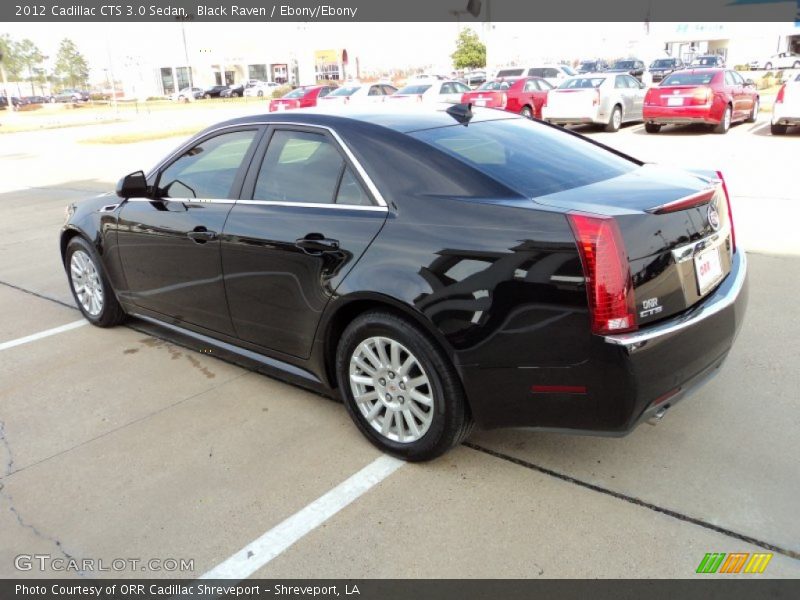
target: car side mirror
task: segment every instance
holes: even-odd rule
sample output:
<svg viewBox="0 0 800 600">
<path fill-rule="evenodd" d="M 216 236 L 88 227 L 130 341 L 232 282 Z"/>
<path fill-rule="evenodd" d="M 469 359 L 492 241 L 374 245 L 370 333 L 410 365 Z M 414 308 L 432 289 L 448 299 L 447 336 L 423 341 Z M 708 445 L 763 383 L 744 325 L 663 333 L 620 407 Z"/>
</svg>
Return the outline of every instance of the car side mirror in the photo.
<svg viewBox="0 0 800 600">
<path fill-rule="evenodd" d="M 149 191 L 146 178 L 144 172 L 140 170 L 129 174 L 120 179 L 116 188 L 116 193 L 120 198 L 141 197 L 146 197 Z"/>
</svg>

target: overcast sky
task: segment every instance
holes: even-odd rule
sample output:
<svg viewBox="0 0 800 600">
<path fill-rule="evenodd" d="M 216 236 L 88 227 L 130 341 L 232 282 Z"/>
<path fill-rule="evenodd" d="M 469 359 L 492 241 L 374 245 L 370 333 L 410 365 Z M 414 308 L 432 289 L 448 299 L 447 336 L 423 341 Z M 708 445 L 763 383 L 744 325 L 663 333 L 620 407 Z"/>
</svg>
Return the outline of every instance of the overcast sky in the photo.
<svg viewBox="0 0 800 600">
<path fill-rule="evenodd" d="M 376 70 L 431 65 L 448 68 L 459 27 L 458 23 L 187 23 L 186 28 L 190 59 L 202 52 L 212 55 L 222 54 L 225 60 L 262 58 L 266 61 L 285 62 L 302 47 L 308 50 L 346 48 L 351 57 L 358 57 L 363 68 Z M 132 55 L 144 63 L 157 64 L 183 60 L 181 26 L 177 23 L 28 23 L 14 24 L 6 23 L 6 30 L 13 38 L 31 38 L 47 56 L 55 56 L 60 39 L 67 36 L 74 40 L 95 71 L 101 72 L 111 60 L 117 63 Z M 517 59 L 524 60 L 624 55 L 630 42 L 645 35 L 642 23 L 496 23 L 491 33 L 490 60 L 497 65 Z M 486 34 L 481 24 L 471 25 L 482 37 Z"/>
</svg>

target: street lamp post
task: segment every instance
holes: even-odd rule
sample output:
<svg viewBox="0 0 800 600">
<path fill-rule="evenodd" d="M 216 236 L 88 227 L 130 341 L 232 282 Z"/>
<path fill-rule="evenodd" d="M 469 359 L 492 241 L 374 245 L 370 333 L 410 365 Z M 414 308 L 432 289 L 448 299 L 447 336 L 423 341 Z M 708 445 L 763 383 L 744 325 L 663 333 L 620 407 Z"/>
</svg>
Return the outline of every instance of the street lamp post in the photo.
<svg viewBox="0 0 800 600">
<path fill-rule="evenodd" d="M 191 13 L 176 17 L 176 20 L 180 21 L 181 25 L 182 38 L 184 51 L 185 62 L 189 77 L 189 87 L 194 89 L 193 80 L 193 69 L 189 62 L 189 58 L 187 41 L 185 27 L 185 22 L 193 19 L 194 15 Z M 189 95 L 193 98 L 193 93 Z"/>
</svg>

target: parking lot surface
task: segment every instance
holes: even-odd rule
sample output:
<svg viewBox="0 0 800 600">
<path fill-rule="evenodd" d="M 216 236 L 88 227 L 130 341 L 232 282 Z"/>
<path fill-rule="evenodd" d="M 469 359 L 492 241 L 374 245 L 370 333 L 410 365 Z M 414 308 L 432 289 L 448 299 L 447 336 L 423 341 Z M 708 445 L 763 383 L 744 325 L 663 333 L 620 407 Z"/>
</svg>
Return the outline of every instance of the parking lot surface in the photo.
<svg viewBox="0 0 800 600">
<path fill-rule="evenodd" d="M 791 181 L 800 135 L 771 137 L 764 114 L 760 122 L 736 126 L 724 137 L 684 126 L 648 136 L 641 125 L 627 126 L 614 135 L 580 127 L 579 131 L 643 160 L 723 170 L 732 193 L 737 241 L 749 251 L 750 303 L 744 328 L 719 376 L 669 412 L 659 425 L 644 424 L 626 438 L 580 437 L 530 431 L 476 431 L 465 445 L 429 464 L 390 465 L 358 432 L 341 404 L 233 365 L 139 321 L 107 331 L 81 325 L 60 262 L 56 238 L 67 202 L 112 189 L 118 176 L 151 165 L 180 142 L 179 138 L 114 146 L 91 145 L 79 141 L 106 126 L 2 135 L 0 217 L 6 226 L 0 246 L 0 577 L 64 576 L 197 577 L 214 570 L 258 540 L 237 565 L 236 577 L 691 577 L 706 552 L 772 552 L 774 556 L 762 577 L 800 577 L 800 471 L 796 460 L 800 377 L 800 321 L 796 320 L 795 299 L 800 293 L 800 243 L 796 239 L 800 194 Z M 183 573 L 134 569 L 106 573 L 17 571 L 13 559 L 22 553 L 111 561 L 115 558 L 193 559 L 193 569 Z M 275 530 L 291 541 L 274 551 Z M 385 471 L 373 477 L 376 463 Z"/>
</svg>

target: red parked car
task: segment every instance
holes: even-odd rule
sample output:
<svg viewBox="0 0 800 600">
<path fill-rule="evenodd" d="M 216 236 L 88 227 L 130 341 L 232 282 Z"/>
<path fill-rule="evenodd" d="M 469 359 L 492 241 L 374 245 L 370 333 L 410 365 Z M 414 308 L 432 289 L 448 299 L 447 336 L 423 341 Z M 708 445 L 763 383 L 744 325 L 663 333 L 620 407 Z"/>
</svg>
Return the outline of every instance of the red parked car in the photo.
<svg viewBox="0 0 800 600">
<path fill-rule="evenodd" d="M 541 118 L 541 110 L 549 90 L 553 89 L 552 85 L 542 78 L 536 77 L 524 77 L 520 78 L 502 78 L 484 83 L 476 90 L 464 93 L 461 99 L 461 103 L 471 103 L 477 106 L 502 109 L 511 112 L 518 113 L 529 118 Z"/>
<path fill-rule="evenodd" d="M 746 80 L 737 72 L 732 70 L 703 68 L 676 71 L 664 78 L 660 84 L 648 90 L 644 100 L 643 113 L 645 128 L 648 133 L 658 133 L 663 125 L 678 124 L 703 123 L 713 125 L 716 133 L 726 133 L 730 127 L 731 123 L 740 121 L 755 122 L 759 108 L 759 96 L 755 85 L 750 79 Z"/>
<path fill-rule="evenodd" d="M 325 96 L 338 87 L 334 85 L 324 85 L 322 86 L 301 86 L 289 92 L 281 98 L 270 100 L 269 107 L 270 112 L 282 111 L 299 108 L 316 107 L 318 98 Z"/>
</svg>

